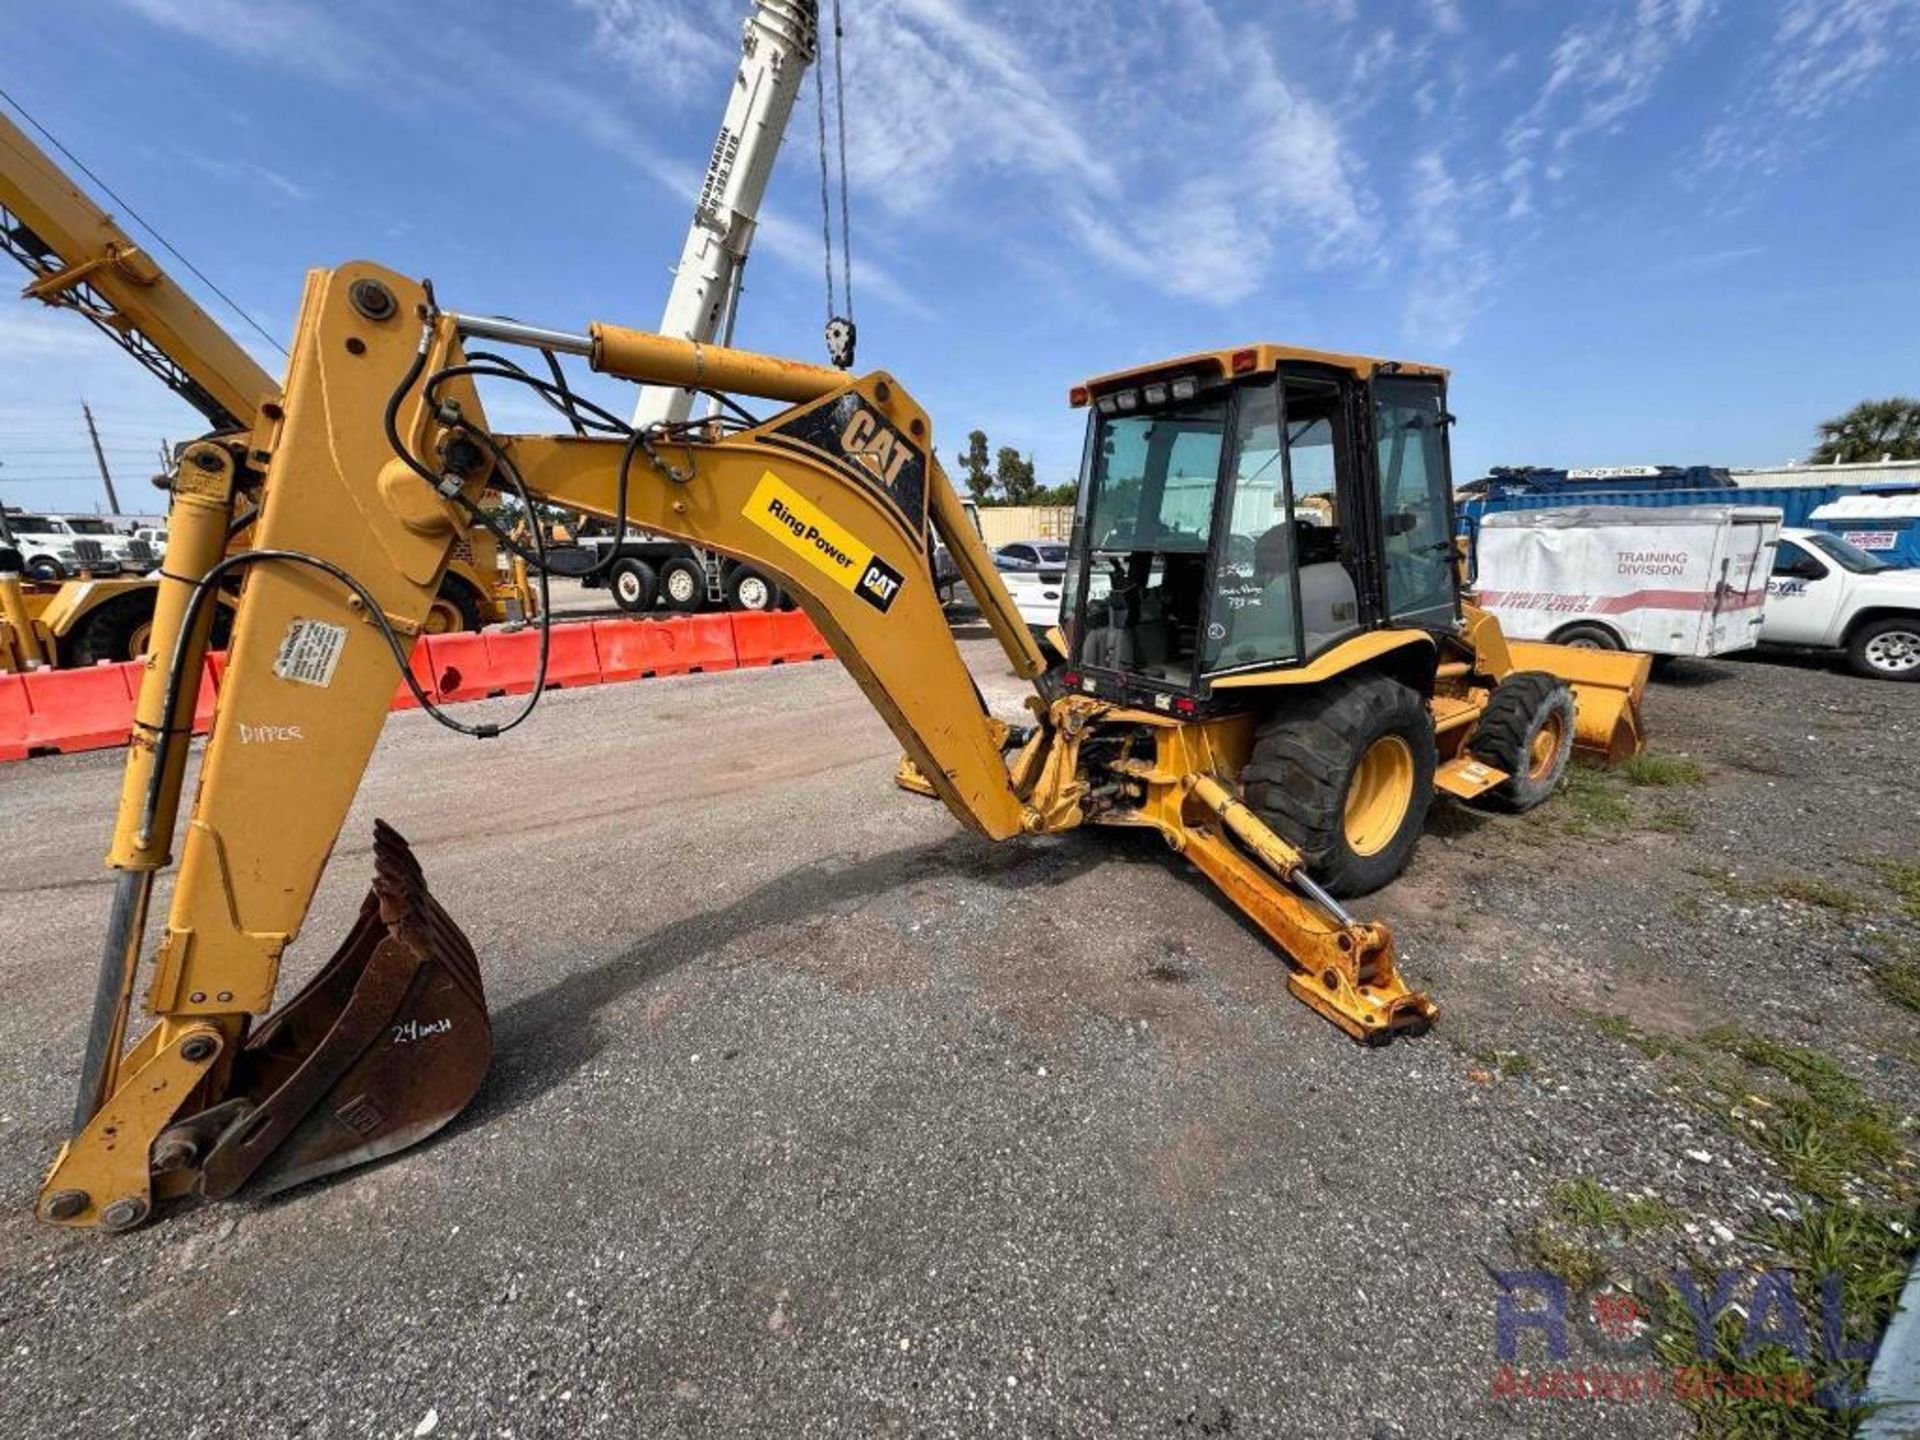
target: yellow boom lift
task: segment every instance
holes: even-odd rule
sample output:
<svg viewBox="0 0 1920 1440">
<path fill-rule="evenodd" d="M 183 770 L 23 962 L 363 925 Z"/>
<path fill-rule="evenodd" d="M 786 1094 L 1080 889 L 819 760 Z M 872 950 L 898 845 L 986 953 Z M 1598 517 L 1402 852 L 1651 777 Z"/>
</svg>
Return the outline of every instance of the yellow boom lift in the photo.
<svg viewBox="0 0 1920 1440">
<path fill-rule="evenodd" d="M 31 276 L 22 296 L 79 313 L 203 416 L 216 433 L 241 434 L 256 425 L 260 405 L 279 389 L 271 376 L 22 130 L 0 112 L 0 249 L 20 263 Z M 56 584 L 30 582 L 0 577 L 0 673 L 40 665 L 65 666 L 134 659 L 145 651 L 152 622 L 157 581 L 139 576 L 87 577 Z M 494 536 L 482 529 L 452 553 L 425 627 L 431 633 L 477 628 L 525 614 L 531 602 L 523 577 L 502 577 Z M 222 645 L 230 613 L 215 618 Z"/>
<path fill-rule="evenodd" d="M 1352 917 L 1337 898 L 1382 885 L 1406 863 L 1437 791 L 1524 808 L 1548 795 L 1575 742 L 1608 757 L 1636 751 L 1646 659 L 1514 644 L 1459 598 L 1452 557 L 1444 374 L 1424 367 L 1266 345 L 1193 355 L 1074 388 L 1090 419 L 1062 626 L 1044 656 L 1023 623 L 937 460 L 930 419 L 900 382 L 598 324 L 582 335 L 445 312 L 422 283 L 358 262 L 308 277 L 283 394 L 259 407 L 252 430 L 193 443 L 178 467 L 155 629 L 109 862 L 119 874 L 72 1134 L 48 1174 L 38 1208 L 47 1221 L 120 1231 L 171 1197 L 262 1193 L 388 1153 L 428 1135 L 468 1102 L 490 1061 L 490 1030 L 475 950 L 437 903 L 400 835 L 379 824 L 373 887 L 351 936 L 275 1014 L 277 980 L 379 734 L 408 637 L 427 620 L 448 555 L 490 519 L 480 504 L 489 487 L 680 538 L 764 568 L 796 598 L 905 749 L 900 778 L 994 841 L 1100 823 L 1154 829 L 1274 940 L 1294 994 L 1362 1042 L 1424 1031 L 1435 1007 L 1399 976 L 1387 927 Z M 636 430 L 601 409 L 589 435 L 494 434 L 474 388 L 532 372 L 466 357 L 475 341 L 585 358 L 602 375 L 725 394 L 719 418 Z M 196 672 L 214 590 L 243 572 L 232 650 L 143 1004 L 154 1023 L 130 1049 L 122 1046 L 156 872 L 171 862 Z M 1020 727 L 990 716 L 944 619 L 929 562 L 936 538 L 945 544 L 1014 670 L 1034 686 Z M 228 555 L 224 539 L 237 505 L 259 506 L 254 550 Z M 738 403 L 755 397 L 780 407 L 756 418 Z"/>
</svg>

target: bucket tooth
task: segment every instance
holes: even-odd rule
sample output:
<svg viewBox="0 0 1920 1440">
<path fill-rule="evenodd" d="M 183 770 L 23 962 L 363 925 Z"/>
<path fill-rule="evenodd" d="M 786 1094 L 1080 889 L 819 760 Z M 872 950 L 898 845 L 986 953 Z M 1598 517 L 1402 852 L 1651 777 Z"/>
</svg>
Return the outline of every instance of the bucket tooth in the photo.
<svg viewBox="0 0 1920 1440">
<path fill-rule="evenodd" d="M 491 1059 L 491 1031 L 477 958 L 468 940 L 429 892 L 420 867 L 400 834 L 376 821 L 374 883 L 346 940 L 306 986 L 256 1030 L 236 1060 L 235 1087 L 246 1102 L 214 1142 L 201 1168 L 199 1192 L 217 1200 L 246 1187 L 254 1194 L 266 1194 L 395 1152 L 427 1137 L 460 1112 L 478 1089 Z"/>
</svg>

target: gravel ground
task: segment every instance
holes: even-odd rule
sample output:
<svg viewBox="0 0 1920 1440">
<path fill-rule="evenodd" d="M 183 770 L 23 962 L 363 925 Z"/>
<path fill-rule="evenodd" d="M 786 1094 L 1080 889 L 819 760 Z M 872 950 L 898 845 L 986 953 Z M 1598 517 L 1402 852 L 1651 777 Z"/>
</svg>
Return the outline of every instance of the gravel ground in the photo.
<svg viewBox="0 0 1920 1440">
<path fill-rule="evenodd" d="M 107 753 L 0 767 L 9 848 L 0 901 L 0 1434 L 214 1435 L 1675 1435 L 1694 1423 L 1675 1403 L 1495 1399 L 1497 1271 L 1515 1266 L 1556 1185 L 1581 1175 L 1676 1207 L 1676 1227 L 1646 1254 L 1737 1252 L 1736 1231 L 1795 1199 L 1786 1177 L 1702 1112 L 1648 1053 L 1729 1022 L 1821 1051 L 1892 1106 L 1920 1093 L 1915 1016 L 1884 998 L 1871 968 L 1920 936 L 1875 863 L 1920 857 L 1913 789 L 1920 688 L 1872 684 L 1805 662 L 1688 663 L 1649 695 L 1654 748 L 1699 763 L 1700 783 L 1602 791 L 1517 820 L 1445 808 L 1405 879 L 1359 908 L 1395 925 L 1405 971 L 1444 1008 L 1434 1034 L 1378 1052 L 1358 1048 L 1286 995 L 1281 965 L 1204 885 L 1139 836 L 1093 832 L 994 848 L 889 783 L 896 747 L 838 667 L 826 664 L 557 693 L 534 725 L 480 748 L 411 713 L 392 717 L 298 952 L 310 966 L 343 934 L 366 881 L 372 817 L 396 823 L 481 954 L 496 1020 L 496 1068 L 468 1113 L 423 1148 L 272 1200 L 192 1210 L 117 1240 L 39 1226 L 29 1215 L 41 1170 L 63 1135 L 109 886 L 100 865 L 120 763 Z M 991 700 L 1011 713 L 1017 688 L 975 626 L 964 642 Z M 1823 879 L 1855 900 L 1839 910 L 1793 877 Z"/>
</svg>

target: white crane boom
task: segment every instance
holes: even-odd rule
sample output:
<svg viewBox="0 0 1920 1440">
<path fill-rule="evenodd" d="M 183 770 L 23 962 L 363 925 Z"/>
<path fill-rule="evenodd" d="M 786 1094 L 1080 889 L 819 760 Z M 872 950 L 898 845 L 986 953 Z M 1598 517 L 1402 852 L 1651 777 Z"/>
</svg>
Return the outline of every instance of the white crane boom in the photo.
<svg viewBox="0 0 1920 1440">
<path fill-rule="evenodd" d="M 704 343 L 713 341 L 730 318 L 756 225 L 758 212 L 805 70 L 815 57 L 818 0 L 757 0 L 744 25 L 741 62 L 696 202 L 694 216 L 659 327 L 660 334 Z M 694 396 L 688 389 L 653 386 L 641 390 L 633 417 L 637 426 L 686 420 L 691 412 Z"/>
</svg>

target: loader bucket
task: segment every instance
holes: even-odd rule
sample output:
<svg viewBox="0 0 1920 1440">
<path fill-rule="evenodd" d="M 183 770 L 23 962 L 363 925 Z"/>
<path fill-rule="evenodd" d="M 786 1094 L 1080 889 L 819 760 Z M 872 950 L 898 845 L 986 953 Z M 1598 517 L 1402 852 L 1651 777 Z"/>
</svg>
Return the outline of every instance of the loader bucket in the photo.
<svg viewBox="0 0 1920 1440">
<path fill-rule="evenodd" d="M 398 1151 L 431 1135 L 464 1108 L 479 1087 L 491 1059 L 491 1032 L 477 960 L 466 938 L 431 896 L 407 843 L 389 825 L 376 821 L 374 884 L 346 941 L 313 979 L 252 1035 L 236 1059 L 231 1120 L 215 1140 L 201 1168 L 200 1194 L 221 1199 L 242 1188 L 263 1195 Z"/>
<path fill-rule="evenodd" d="M 1576 717 L 1575 745 L 1579 751 L 1605 764 L 1616 764 L 1639 753 L 1646 744 L 1639 711 L 1651 669 L 1651 659 L 1645 654 L 1598 650 L 1536 642 L 1507 641 L 1516 670 L 1547 672 L 1568 682 L 1574 693 Z"/>
</svg>

